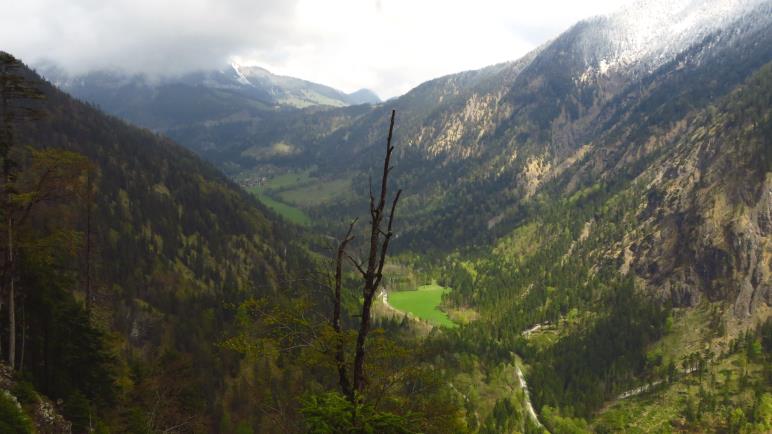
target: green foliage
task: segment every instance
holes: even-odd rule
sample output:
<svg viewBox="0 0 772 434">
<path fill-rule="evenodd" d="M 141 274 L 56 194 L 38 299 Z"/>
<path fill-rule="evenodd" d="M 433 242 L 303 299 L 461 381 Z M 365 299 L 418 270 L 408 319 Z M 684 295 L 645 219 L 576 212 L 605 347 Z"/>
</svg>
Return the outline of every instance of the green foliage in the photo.
<svg viewBox="0 0 772 434">
<path fill-rule="evenodd" d="M 412 415 L 400 416 L 387 412 L 378 411 L 370 404 L 364 403 L 358 400 L 353 404 L 344 396 L 336 392 L 329 392 L 324 394 L 306 396 L 303 400 L 301 409 L 308 432 L 315 434 L 361 433 L 406 434 L 417 432 L 411 428 L 414 424 Z"/>
<path fill-rule="evenodd" d="M 239 423 L 234 432 L 234 434 L 253 434 L 254 432 L 247 422 L 242 422 L 240 423 Z"/>
<path fill-rule="evenodd" d="M 534 367 L 530 377 L 535 385 L 534 400 L 542 404 L 555 404 L 572 408 L 578 415 L 587 416 L 614 393 L 620 390 L 616 379 L 625 374 L 634 374 L 642 372 L 646 365 L 646 347 L 662 336 L 667 311 L 634 293 L 632 282 L 628 280 L 615 287 L 610 297 L 604 304 L 610 307 L 611 314 L 600 319 L 587 330 L 564 337 L 546 351 L 537 355 L 532 361 Z"/>
<path fill-rule="evenodd" d="M 279 195 L 283 200 L 296 205 L 304 207 L 310 207 L 328 203 L 333 203 L 338 200 L 345 200 L 347 193 L 351 193 L 351 179 L 349 178 L 326 180 L 317 179 L 311 184 L 281 192 Z"/>
<path fill-rule="evenodd" d="M 132 376 L 134 386 L 126 398 L 125 405 L 118 416 L 121 424 L 135 430 L 139 429 L 143 432 L 159 432 L 177 426 L 183 426 L 193 432 L 201 432 L 206 425 L 206 396 L 204 391 L 207 387 L 204 379 L 199 377 L 193 361 L 188 354 L 172 351 L 167 351 L 159 356 L 155 363 L 148 365 L 141 364 L 136 365 Z"/>
<path fill-rule="evenodd" d="M 509 398 L 505 398 L 497 400 L 490 415 L 481 428 L 479 434 L 489 434 L 502 433 L 517 432 L 522 424 L 523 420 L 523 410 L 519 402 L 515 402 Z"/>
<path fill-rule="evenodd" d="M 25 263 L 21 275 L 24 283 L 39 290 L 28 293 L 26 303 L 28 335 L 26 342 L 25 368 L 31 373 L 38 390 L 55 399 L 66 398 L 76 391 L 87 398 L 103 405 L 111 403 L 115 394 L 114 375 L 114 359 L 107 349 L 104 335 L 93 324 L 86 311 L 67 290 L 72 283 L 71 276 L 63 276 L 46 265 Z"/>
<path fill-rule="evenodd" d="M 35 404 L 40 401 L 37 393 L 32 383 L 23 380 L 19 380 L 13 388 L 12 393 L 19 401 L 23 405 L 28 405 Z"/>
<path fill-rule="evenodd" d="M 253 193 L 261 195 L 268 194 L 273 197 L 279 198 L 283 202 L 306 208 L 326 203 L 343 200 L 352 189 L 352 183 L 351 176 L 343 175 L 331 179 L 327 177 L 323 178 L 312 175 L 313 168 L 298 172 L 290 171 L 266 180 L 262 180 L 259 186 L 250 188 Z M 253 176 L 243 174 L 237 178 L 243 183 L 250 184 L 255 182 Z"/>
<path fill-rule="evenodd" d="M 432 153 L 437 170 L 426 170 L 426 143 L 435 143 L 445 115 L 496 82 L 474 73 L 452 78 L 455 96 L 442 91 L 443 80 L 421 87 L 401 100 L 408 108 L 405 136 L 421 131 L 422 140 L 401 155 L 400 184 L 408 186 L 405 217 L 411 232 L 394 244 L 396 248 L 430 250 L 471 246 L 464 254 L 432 267 L 453 290 L 444 301 L 457 307 L 475 307 L 482 319 L 464 327 L 447 328 L 432 335 L 425 344 L 383 333 L 367 350 L 384 356 L 370 358 L 368 391 L 356 408 L 339 395 L 316 393 L 331 389 L 330 344 L 351 340 L 324 325 L 325 300 L 298 270 L 313 270 L 297 229 L 274 221 L 263 206 L 191 154 L 146 131 L 136 130 L 42 85 L 49 98 L 44 122 L 17 129 L 23 141 L 69 152 L 58 156 L 37 150 L 18 162 L 28 168 L 26 184 L 51 168 L 74 167 L 86 156 L 95 164 L 94 273 L 100 304 L 88 313 L 70 292 L 83 287 L 83 204 L 74 202 L 36 215 L 22 233 L 20 275 L 27 347 L 24 364 L 40 391 L 65 400 L 72 418 L 82 427 L 85 413 L 119 401 L 116 431 L 161 431 L 193 415 L 214 414 L 231 430 L 277 429 L 302 413 L 313 430 L 398 431 L 408 419 L 422 431 L 450 420 L 445 430 L 452 433 L 461 400 L 471 427 L 490 432 L 529 427 L 509 396 L 481 397 L 469 386 L 463 395 L 447 390 L 448 378 L 468 370 L 471 385 L 500 385 L 495 368 L 511 361 L 514 350 L 528 362 L 534 402 L 554 432 L 587 432 L 584 421 L 617 393 L 665 371 L 671 387 L 680 383 L 677 361 L 666 352 L 645 349 L 672 329 L 667 308 L 638 293 L 632 279 L 620 279 L 619 269 L 645 278 L 662 277 L 654 270 L 633 269 L 616 247 L 639 238 L 641 223 L 658 217 L 665 192 L 647 188 L 646 169 L 693 144 L 669 139 L 675 122 L 686 121 L 691 139 L 707 126 L 725 158 L 709 168 L 735 167 L 721 183 L 743 200 L 758 193 L 750 190 L 769 169 L 769 66 L 748 88 L 714 108 L 686 118 L 686 114 L 728 92 L 767 59 L 763 40 L 727 59 L 706 58 L 701 70 L 672 63 L 612 98 L 591 87 L 578 91 L 573 85 L 571 58 L 542 74 L 529 67 L 523 79 L 540 86 L 515 86 L 502 100 L 512 111 L 475 141 L 463 137 L 464 154 Z M 352 108 L 328 113 L 321 111 L 288 115 L 281 125 L 222 125 L 178 134 L 196 142 L 236 143 L 244 132 L 292 149 L 270 161 L 279 165 L 319 159 L 325 170 L 367 160 L 379 111 Z M 708 420 L 731 432 L 769 429 L 769 393 L 757 378 L 771 379 L 768 357 L 772 343 L 772 324 L 736 342 L 736 358 L 756 370 L 731 371 L 722 389 L 712 384 L 711 355 L 698 353 L 683 366 L 695 367 L 696 384 L 675 407 L 696 431 Z M 349 187 L 340 179 L 316 186 L 305 173 L 297 179 L 276 181 L 274 200 L 321 203 Z M 557 162 L 574 153 L 581 141 L 591 140 L 593 154 L 546 174 L 534 195 L 523 190 L 524 162 L 534 155 Z M 358 204 L 348 201 L 311 209 L 313 217 L 332 218 Z M 254 157 L 240 150 L 209 153 L 236 166 L 253 164 Z M 40 192 L 20 189 L 12 201 L 19 210 L 38 200 Z M 549 322 L 550 333 L 525 338 L 522 330 Z M 435 315 L 440 298 L 410 302 Z M 724 335 L 727 327 L 716 314 L 708 327 L 713 335 Z M 694 224 L 680 220 L 682 209 L 665 218 L 678 217 L 678 233 L 691 234 Z M 357 142 L 357 154 L 344 162 L 337 151 Z M 181 116 L 200 117 L 200 104 L 188 104 Z M 116 362 L 99 327 L 111 330 Z M 203 416 L 191 422 L 192 430 L 215 425 Z M 284 208 L 298 222 L 310 222 L 299 210 Z M 355 175 L 353 185 L 367 186 L 365 171 Z M 703 185 L 710 188 L 710 172 L 699 167 Z M 619 418 L 604 426 L 620 428 L 631 419 Z M 485 248 L 491 240 L 508 233 L 493 250 Z M 228 111 L 216 95 L 207 96 L 220 110 Z M 314 392 L 301 405 L 294 398 L 309 390 Z M 597 126 L 590 112 L 601 113 L 605 124 Z M 475 131 L 472 124 L 460 123 L 458 131 Z M 711 159 L 709 146 L 698 164 Z M 711 297 L 726 298 L 723 286 Z M 475 414 L 484 400 L 487 414 Z M 757 404 L 747 405 L 751 389 Z M 169 94 L 191 102 L 174 89 Z M 745 395 L 734 403 L 729 393 Z M 157 396 L 165 403 L 156 411 Z"/>
<path fill-rule="evenodd" d="M 20 76 L 47 97 L 40 105 L 41 116 L 34 125 L 14 124 L 16 142 L 33 145 L 31 149 L 16 147 L 13 156 L 20 166 L 14 203 L 19 210 L 35 204 L 24 225 L 19 225 L 19 297 L 17 301 L 18 342 L 25 336 L 24 368 L 40 393 L 68 402 L 71 396 L 84 396 L 95 415 L 106 417 L 112 430 L 122 432 L 145 427 L 159 389 L 171 396 L 157 412 L 158 429 L 191 419 L 185 426 L 203 426 L 235 397 L 231 377 L 251 377 L 240 356 L 216 345 L 232 328 L 236 305 L 250 296 L 272 295 L 276 299 L 306 290 L 310 285 L 294 276 L 309 266 L 299 229 L 279 222 L 254 198 L 196 156 L 161 136 L 129 126 L 63 94 L 22 66 Z M 154 360 L 167 353 L 178 353 L 187 364 L 174 362 L 186 375 L 177 377 L 168 371 L 163 374 L 180 380 L 174 387 L 161 388 Z M 268 386 L 243 397 L 244 406 L 253 405 L 271 394 Z M 92 290 L 90 311 L 81 306 L 88 281 Z M 277 394 L 283 399 L 300 394 L 289 387 Z M 89 169 L 90 193 L 83 192 L 87 179 L 80 169 Z M 298 282 L 284 293 L 279 291 L 289 279 Z M 145 372 L 147 376 L 132 376 L 131 365 L 141 367 L 134 372 Z M 250 420 L 245 411 L 237 411 L 238 421 Z M 289 372 L 275 366 L 274 379 Z M 7 321 L 1 322 L 0 330 L 7 332 Z"/>
<path fill-rule="evenodd" d="M 761 430 L 772 430 L 772 393 L 766 392 L 761 397 L 756 403 L 753 413 L 753 418 L 757 426 Z"/>
<path fill-rule="evenodd" d="M 544 422 L 551 432 L 555 434 L 588 434 L 592 432 L 587 422 L 580 418 L 575 418 L 563 416 L 555 409 L 549 406 L 545 406 L 542 410 L 542 414 Z"/>
<path fill-rule="evenodd" d="M 6 433 L 29 434 L 33 433 L 32 423 L 22 409 L 18 407 L 16 402 L 9 397 L 5 392 L 0 392 L 0 432 Z"/>
<path fill-rule="evenodd" d="M 89 401 L 81 392 L 76 390 L 65 399 L 65 404 L 63 410 L 63 416 L 72 423 L 73 432 L 78 433 L 84 433 L 89 432 L 89 428 L 94 424 L 96 418 Z"/>
<path fill-rule="evenodd" d="M 663 383 L 647 392 L 614 402 L 600 414 L 595 423 L 596 432 L 668 432 L 674 429 L 685 431 L 717 432 L 765 433 L 770 430 L 769 406 L 772 395 L 772 383 L 766 373 L 770 368 L 768 355 L 764 354 L 753 360 L 749 358 L 747 349 L 763 332 L 763 323 L 758 329 L 742 333 L 730 342 L 726 352 L 715 354 L 710 351 L 686 352 L 679 366 L 691 370 L 687 373 L 680 369 L 670 382 Z"/>
</svg>

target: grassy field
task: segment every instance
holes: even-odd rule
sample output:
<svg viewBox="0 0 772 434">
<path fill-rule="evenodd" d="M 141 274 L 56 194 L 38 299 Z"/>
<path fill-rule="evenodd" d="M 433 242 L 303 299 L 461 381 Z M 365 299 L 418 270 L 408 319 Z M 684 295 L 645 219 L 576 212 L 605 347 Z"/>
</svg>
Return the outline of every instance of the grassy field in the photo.
<svg viewBox="0 0 772 434">
<path fill-rule="evenodd" d="M 301 225 L 308 226 L 312 223 L 310 219 L 301 208 L 327 203 L 350 193 L 352 181 L 351 177 L 347 177 L 328 180 L 324 180 L 311 176 L 311 169 L 307 170 L 288 172 L 265 181 L 262 185 L 252 187 L 247 189 L 264 204 L 283 217 L 292 222 Z"/>
<path fill-rule="evenodd" d="M 306 185 L 313 182 L 315 179 L 310 176 L 310 170 L 303 171 L 295 171 L 286 173 L 275 177 L 268 180 L 264 185 L 265 188 L 271 190 L 279 190 Z"/>
<path fill-rule="evenodd" d="M 276 176 L 266 181 L 259 188 L 261 193 L 266 193 L 286 204 L 302 207 L 314 206 L 330 202 L 351 193 L 352 181 L 351 175 L 333 179 L 324 179 L 311 176 L 312 169 L 301 171 L 293 171 Z"/>
<path fill-rule="evenodd" d="M 302 210 L 276 200 L 265 194 L 260 192 L 259 189 L 254 189 L 250 192 L 264 204 L 275 212 L 291 222 L 299 225 L 308 226 L 311 224 L 311 220 Z"/>
<path fill-rule="evenodd" d="M 445 312 L 438 309 L 442 295 L 451 289 L 434 284 L 419 286 L 418 289 L 414 291 L 391 292 L 388 296 L 388 301 L 390 305 L 399 310 L 410 313 L 437 326 L 454 327 L 458 325 L 450 320 Z"/>
<path fill-rule="evenodd" d="M 326 181 L 320 180 L 310 183 L 303 184 L 280 192 L 279 195 L 283 201 L 302 206 L 313 206 L 329 202 L 337 198 L 345 195 L 351 191 L 351 178 L 344 178 Z"/>
</svg>

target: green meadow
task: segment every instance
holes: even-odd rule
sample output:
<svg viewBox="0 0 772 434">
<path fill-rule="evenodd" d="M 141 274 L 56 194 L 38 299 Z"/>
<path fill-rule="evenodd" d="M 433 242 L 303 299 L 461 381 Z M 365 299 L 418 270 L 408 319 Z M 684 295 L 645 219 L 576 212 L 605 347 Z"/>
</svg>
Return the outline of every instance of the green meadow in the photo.
<svg viewBox="0 0 772 434">
<path fill-rule="evenodd" d="M 346 196 L 351 190 L 352 181 L 350 177 L 341 179 L 325 180 L 316 179 L 312 182 L 292 186 L 278 192 L 279 197 L 286 202 L 302 206 L 314 206 L 330 202 L 336 199 Z"/>
<path fill-rule="evenodd" d="M 434 283 L 418 287 L 417 290 L 411 291 L 390 292 L 388 295 L 388 301 L 391 306 L 401 311 L 410 313 L 437 326 L 450 327 L 455 327 L 458 325 L 450 320 L 445 312 L 438 309 L 441 302 L 442 295 L 450 290 L 450 288 L 445 288 Z"/>
<path fill-rule="evenodd" d="M 311 225 L 311 219 L 304 213 L 303 208 L 324 204 L 346 196 L 350 194 L 352 180 L 350 176 L 341 178 L 324 180 L 311 176 L 311 169 L 301 171 L 293 171 L 271 178 L 261 185 L 250 188 L 249 191 L 268 207 L 291 222 L 306 226 Z"/>
<path fill-rule="evenodd" d="M 311 224 L 310 218 L 300 209 L 276 200 L 269 196 L 263 193 L 261 193 L 259 188 L 255 188 L 250 192 L 265 205 L 272 210 L 289 221 L 299 225 L 308 226 Z"/>
</svg>

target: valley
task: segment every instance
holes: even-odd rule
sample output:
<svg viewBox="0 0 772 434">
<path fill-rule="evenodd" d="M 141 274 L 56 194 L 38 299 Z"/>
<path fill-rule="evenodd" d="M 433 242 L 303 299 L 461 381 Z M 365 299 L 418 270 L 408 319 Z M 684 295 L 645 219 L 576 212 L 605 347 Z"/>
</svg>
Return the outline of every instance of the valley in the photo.
<svg viewBox="0 0 772 434">
<path fill-rule="evenodd" d="M 0 400 L 0 432 L 12 423 L 25 433 L 48 432 L 36 414 L 41 405 L 53 406 L 58 423 L 70 423 L 69 433 L 438 433 L 764 433 L 772 431 L 772 6 L 770 0 L 640 1 L 576 23 L 517 59 L 426 81 L 384 102 L 369 89 L 351 92 L 237 63 L 164 76 L 97 69 L 81 74 L 46 65 L 37 71 L 0 51 L 0 155 L 5 163 L 0 202 L 0 299 L 0 353 L 9 403 Z"/>
</svg>

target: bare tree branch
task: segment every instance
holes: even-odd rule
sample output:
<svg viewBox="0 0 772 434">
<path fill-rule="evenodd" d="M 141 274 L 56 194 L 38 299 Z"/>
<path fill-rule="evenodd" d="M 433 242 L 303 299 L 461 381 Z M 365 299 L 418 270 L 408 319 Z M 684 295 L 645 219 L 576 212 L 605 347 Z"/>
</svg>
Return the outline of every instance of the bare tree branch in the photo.
<svg viewBox="0 0 772 434">
<path fill-rule="evenodd" d="M 358 261 L 352 256 L 348 253 L 346 251 L 346 256 L 349 260 L 361 274 L 363 278 L 366 278 L 366 272 L 363 267 L 363 264 L 359 261 Z"/>
<path fill-rule="evenodd" d="M 357 266 L 363 277 L 363 300 L 359 330 L 356 343 L 354 366 L 354 391 L 359 392 L 364 391 L 365 381 L 364 362 L 366 353 L 365 344 L 370 329 L 372 301 L 382 278 L 382 273 L 389 244 L 392 237 L 392 227 L 395 210 L 401 191 L 397 193 L 392 203 L 387 229 L 385 234 L 382 227 L 385 206 L 388 193 L 388 179 L 391 171 L 390 160 L 394 149 L 392 145 L 393 133 L 396 111 L 392 110 L 387 140 L 379 198 L 376 205 L 371 182 L 370 183 L 370 204 L 369 209 L 371 218 L 369 251 L 366 271 L 361 266 Z"/>
</svg>

